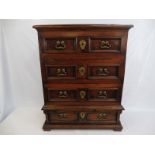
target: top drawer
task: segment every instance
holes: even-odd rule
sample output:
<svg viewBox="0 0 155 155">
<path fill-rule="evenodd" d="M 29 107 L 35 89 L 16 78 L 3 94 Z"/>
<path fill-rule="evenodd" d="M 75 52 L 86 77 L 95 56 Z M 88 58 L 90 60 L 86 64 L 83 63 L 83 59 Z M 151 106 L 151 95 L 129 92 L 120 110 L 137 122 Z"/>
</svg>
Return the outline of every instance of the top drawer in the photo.
<svg viewBox="0 0 155 155">
<path fill-rule="evenodd" d="M 91 38 L 90 47 L 91 51 L 94 52 L 120 52 L 121 48 L 121 39 L 119 38 L 105 38 L 101 37 L 99 38 L 95 37 L 97 38 Z"/>
<path fill-rule="evenodd" d="M 103 37 L 76 37 L 70 38 L 60 37 L 58 38 L 46 38 L 44 41 L 43 51 L 51 53 L 55 53 L 78 52 L 115 52 L 120 53 L 121 49 L 121 38 Z"/>
<path fill-rule="evenodd" d="M 126 51 L 126 47 L 128 34 L 128 30 L 133 26 L 131 25 L 106 25 L 100 24 L 102 25 L 37 25 L 33 26 L 38 32 L 38 36 L 39 42 L 40 52 L 49 53 L 84 53 L 82 52 L 91 53 L 98 53 L 98 55 L 100 55 L 99 53 L 114 53 L 115 55 L 120 53 L 121 54 L 125 55 Z"/>
</svg>

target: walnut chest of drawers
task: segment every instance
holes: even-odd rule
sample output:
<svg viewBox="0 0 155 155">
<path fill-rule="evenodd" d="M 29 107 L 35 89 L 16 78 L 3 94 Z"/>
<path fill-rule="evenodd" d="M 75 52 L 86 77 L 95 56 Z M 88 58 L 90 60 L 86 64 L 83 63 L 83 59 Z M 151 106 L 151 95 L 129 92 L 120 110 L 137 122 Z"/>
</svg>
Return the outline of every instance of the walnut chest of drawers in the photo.
<svg viewBox="0 0 155 155">
<path fill-rule="evenodd" d="M 121 102 L 125 67 L 126 47 L 127 43 L 128 31 L 133 25 L 35 25 L 34 28 L 38 30 L 38 35 L 42 78 L 44 97 L 44 105 L 42 109 L 46 115 L 46 120 L 43 126 L 43 130 L 58 129 L 106 129 L 121 130 L 122 126 L 120 122 L 120 115 L 123 109 Z"/>
</svg>

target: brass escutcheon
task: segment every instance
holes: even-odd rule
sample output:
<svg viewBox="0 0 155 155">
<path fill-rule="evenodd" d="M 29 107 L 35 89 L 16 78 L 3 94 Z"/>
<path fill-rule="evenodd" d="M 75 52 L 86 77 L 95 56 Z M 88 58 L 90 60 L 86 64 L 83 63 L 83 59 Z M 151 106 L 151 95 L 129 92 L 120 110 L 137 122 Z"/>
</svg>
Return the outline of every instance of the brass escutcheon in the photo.
<svg viewBox="0 0 155 155">
<path fill-rule="evenodd" d="M 84 68 L 83 66 L 79 68 L 79 70 L 80 76 L 84 76 L 85 72 L 85 66 Z"/>
<path fill-rule="evenodd" d="M 80 119 L 85 119 L 86 115 L 86 113 L 84 112 L 80 112 L 79 117 L 80 115 Z"/>
<path fill-rule="evenodd" d="M 81 90 L 80 93 L 80 98 L 83 99 L 86 97 L 86 92 L 83 90 Z"/>
<path fill-rule="evenodd" d="M 80 40 L 79 44 L 81 49 L 81 50 L 85 50 L 86 46 L 86 41 L 84 40 Z"/>
</svg>

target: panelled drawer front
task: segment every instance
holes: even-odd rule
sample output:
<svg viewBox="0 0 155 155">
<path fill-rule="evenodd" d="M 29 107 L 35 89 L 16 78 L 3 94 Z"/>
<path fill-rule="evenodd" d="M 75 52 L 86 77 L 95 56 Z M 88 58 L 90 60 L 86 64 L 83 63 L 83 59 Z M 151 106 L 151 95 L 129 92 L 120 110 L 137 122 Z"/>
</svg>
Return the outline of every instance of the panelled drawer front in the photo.
<svg viewBox="0 0 155 155">
<path fill-rule="evenodd" d="M 46 65 L 46 71 L 47 79 L 75 79 L 76 77 L 76 75 L 77 67 L 73 65 Z"/>
<path fill-rule="evenodd" d="M 60 53 L 77 52 L 85 53 L 92 52 L 97 52 L 95 53 L 102 52 L 107 52 L 121 53 L 121 37 L 109 36 L 110 37 L 100 36 L 93 36 L 90 35 L 86 36 L 82 36 L 64 37 L 65 36 L 61 37 L 62 36 L 55 38 L 44 38 L 44 41 L 43 48 L 45 52 L 56 53 Z"/>
<path fill-rule="evenodd" d="M 120 64 L 95 64 L 91 65 L 87 64 L 76 64 L 76 61 L 75 64 L 67 64 L 67 62 L 64 62 L 63 66 L 61 63 L 62 63 L 60 59 L 60 64 L 55 65 L 53 64 L 45 64 L 45 68 L 46 80 L 68 80 L 66 79 L 72 80 L 85 79 L 90 80 L 95 79 L 93 80 L 102 79 L 119 79 L 121 66 Z"/>
<path fill-rule="evenodd" d="M 66 52 L 71 50 L 71 51 L 76 49 L 75 42 L 76 44 L 76 42 L 75 38 L 63 38 L 59 37 L 61 38 L 49 38 L 45 39 L 44 50 L 48 52 L 48 51 L 51 52 Z"/>
<path fill-rule="evenodd" d="M 116 121 L 116 112 L 111 112 L 103 111 L 99 111 L 101 112 L 96 112 L 88 113 L 87 118 L 88 121 L 92 121 L 103 122 L 108 122 L 106 121 L 111 122 L 109 121 L 114 122 Z"/>
<path fill-rule="evenodd" d="M 94 52 L 108 52 L 112 51 L 110 52 L 115 52 L 120 53 L 121 47 L 121 39 L 119 38 L 91 38 L 90 47 L 91 51 Z"/>
<path fill-rule="evenodd" d="M 70 122 L 78 120 L 77 119 L 77 114 L 74 112 L 58 111 L 54 112 L 56 111 L 52 111 L 49 115 L 49 117 L 50 121 L 55 122 L 63 122 L 61 121 L 66 122 Z"/>
<path fill-rule="evenodd" d="M 74 90 L 75 89 L 67 90 L 69 89 L 65 90 L 67 89 L 57 90 L 48 89 L 48 101 L 76 101 L 77 99 L 77 90 L 76 89 Z"/>
<path fill-rule="evenodd" d="M 119 101 L 120 97 L 120 89 L 116 88 L 106 88 L 102 89 L 93 89 L 89 90 L 89 101 Z"/>
<path fill-rule="evenodd" d="M 108 65 L 104 64 L 100 64 L 102 65 L 94 65 L 88 66 L 88 79 L 115 79 L 119 78 L 119 69 L 120 65 L 114 64 L 115 65 L 106 64 Z"/>
<path fill-rule="evenodd" d="M 100 123 L 98 124 L 102 123 L 104 124 L 105 123 L 116 123 L 117 116 L 117 112 L 115 111 L 69 111 L 65 110 L 63 111 L 56 110 L 48 112 L 48 116 L 50 121 L 53 123 L 89 123 L 87 124 L 92 123 Z"/>
<path fill-rule="evenodd" d="M 102 88 L 96 89 L 90 88 L 76 89 L 65 89 L 63 88 L 58 90 L 56 89 L 47 89 L 47 101 L 80 101 L 120 101 L 121 88 Z"/>
</svg>

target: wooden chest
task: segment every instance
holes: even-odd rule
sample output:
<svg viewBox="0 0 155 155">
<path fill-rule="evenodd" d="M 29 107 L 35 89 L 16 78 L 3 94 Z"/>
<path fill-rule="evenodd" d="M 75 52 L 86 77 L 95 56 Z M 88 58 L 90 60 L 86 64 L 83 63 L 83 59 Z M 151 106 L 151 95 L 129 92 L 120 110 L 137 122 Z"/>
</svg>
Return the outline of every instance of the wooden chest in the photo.
<svg viewBox="0 0 155 155">
<path fill-rule="evenodd" d="M 133 25 L 35 25 L 34 27 L 38 32 L 41 68 L 43 86 L 44 98 L 44 105 L 42 109 L 47 117 L 43 128 L 44 130 L 57 129 L 105 129 L 122 130 L 122 126 L 120 122 L 120 114 L 124 108 L 121 104 L 122 92 L 125 68 L 126 48 L 127 43 L 128 31 Z"/>
</svg>

